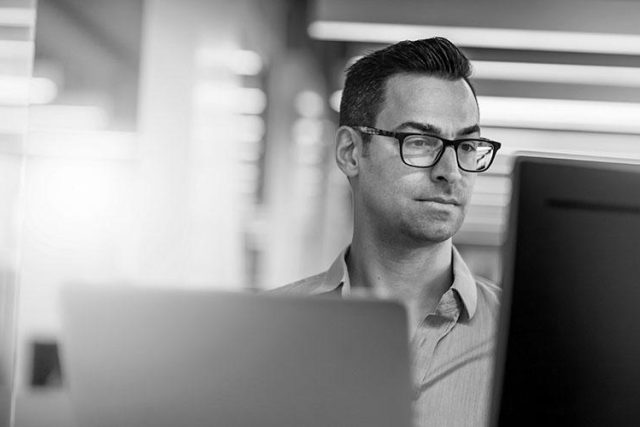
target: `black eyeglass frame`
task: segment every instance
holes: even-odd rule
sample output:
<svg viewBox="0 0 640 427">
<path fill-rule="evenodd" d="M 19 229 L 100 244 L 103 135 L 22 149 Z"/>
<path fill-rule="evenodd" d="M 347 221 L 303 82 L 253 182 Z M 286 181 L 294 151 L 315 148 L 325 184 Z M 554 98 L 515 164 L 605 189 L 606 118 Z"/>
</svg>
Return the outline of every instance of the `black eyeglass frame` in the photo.
<svg viewBox="0 0 640 427">
<path fill-rule="evenodd" d="M 418 168 L 430 168 L 437 164 L 448 146 L 453 147 L 456 157 L 456 161 L 460 169 L 467 172 L 475 173 L 479 173 L 487 171 L 493 163 L 497 152 L 501 148 L 501 143 L 485 138 L 480 137 L 472 138 L 463 138 L 454 140 L 450 140 L 434 134 L 415 132 L 396 132 L 388 131 L 366 126 L 349 126 L 353 129 L 365 134 L 383 136 L 395 138 L 399 144 L 401 160 L 408 166 Z M 410 136 L 426 136 L 438 139 L 442 141 L 443 145 L 442 149 L 431 164 L 427 166 L 418 166 L 407 163 L 404 157 L 403 148 L 404 140 Z M 458 156 L 457 151 L 459 145 L 469 141 L 480 141 L 488 143 L 493 147 L 492 157 L 486 168 L 479 170 L 469 170 L 461 166 Z"/>
</svg>

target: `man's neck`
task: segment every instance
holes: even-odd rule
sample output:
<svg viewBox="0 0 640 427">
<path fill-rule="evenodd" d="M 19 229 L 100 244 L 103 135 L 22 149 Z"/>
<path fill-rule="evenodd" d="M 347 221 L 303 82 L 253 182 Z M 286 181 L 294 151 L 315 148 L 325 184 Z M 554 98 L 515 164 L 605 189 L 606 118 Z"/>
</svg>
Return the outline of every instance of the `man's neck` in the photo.
<svg viewBox="0 0 640 427">
<path fill-rule="evenodd" d="M 368 287 L 380 294 L 403 301 L 408 307 L 410 316 L 425 312 L 433 312 L 443 294 L 449 289 L 453 280 L 452 265 L 452 245 L 451 240 L 410 248 L 386 244 L 376 244 L 354 235 L 347 261 L 350 280 L 353 287 Z"/>
</svg>

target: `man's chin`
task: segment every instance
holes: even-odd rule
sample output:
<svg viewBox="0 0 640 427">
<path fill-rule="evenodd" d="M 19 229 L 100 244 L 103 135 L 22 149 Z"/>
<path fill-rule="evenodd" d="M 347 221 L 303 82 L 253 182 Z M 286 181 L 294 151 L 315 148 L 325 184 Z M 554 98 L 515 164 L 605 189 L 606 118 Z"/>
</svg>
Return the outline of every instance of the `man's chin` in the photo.
<svg viewBox="0 0 640 427">
<path fill-rule="evenodd" d="M 452 238 L 456 231 L 449 229 L 439 229 L 435 230 L 431 229 L 432 230 L 406 230 L 403 234 L 408 238 L 415 243 L 420 246 L 440 243 L 444 242 Z"/>
<path fill-rule="evenodd" d="M 412 224 L 409 226 L 403 228 L 402 233 L 405 236 L 418 244 L 431 244 L 444 242 L 452 238 L 458 231 L 462 225 L 462 221 L 442 221 L 442 222 L 431 219 L 419 225 Z"/>
</svg>

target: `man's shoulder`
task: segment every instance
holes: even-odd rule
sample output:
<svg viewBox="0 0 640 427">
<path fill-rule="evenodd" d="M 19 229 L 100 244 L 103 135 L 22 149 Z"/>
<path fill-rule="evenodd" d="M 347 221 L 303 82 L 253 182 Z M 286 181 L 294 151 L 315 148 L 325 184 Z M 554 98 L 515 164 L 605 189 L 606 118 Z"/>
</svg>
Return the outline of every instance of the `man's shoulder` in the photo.
<svg viewBox="0 0 640 427">
<path fill-rule="evenodd" d="M 277 288 L 270 290 L 269 293 L 276 294 L 305 295 L 312 295 L 318 293 L 325 292 L 324 288 L 326 275 L 326 271 L 318 274 L 299 280 Z"/>
</svg>

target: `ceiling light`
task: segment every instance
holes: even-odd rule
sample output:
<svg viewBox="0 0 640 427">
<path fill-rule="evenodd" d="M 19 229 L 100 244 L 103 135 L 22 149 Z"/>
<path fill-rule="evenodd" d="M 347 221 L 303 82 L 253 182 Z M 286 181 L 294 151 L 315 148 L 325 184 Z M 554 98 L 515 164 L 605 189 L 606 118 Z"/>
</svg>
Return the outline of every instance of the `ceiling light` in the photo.
<svg viewBox="0 0 640 427">
<path fill-rule="evenodd" d="M 310 36 L 318 39 L 383 43 L 392 43 L 409 39 L 420 39 L 437 36 L 446 37 L 456 44 L 467 47 L 550 51 L 595 53 L 629 55 L 640 55 L 640 35 L 536 30 L 488 28 L 418 25 L 333 21 L 315 21 L 307 28 Z"/>
<path fill-rule="evenodd" d="M 519 81 L 527 81 L 572 84 L 601 85 L 609 86 L 640 87 L 640 68 L 603 66 L 557 64 L 481 61 L 472 61 L 473 67 L 472 79 L 485 79 Z"/>
<path fill-rule="evenodd" d="M 486 126 L 564 130 L 574 130 L 590 132 L 607 132 L 640 134 L 640 103 L 632 103 L 555 99 L 518 98 L 479 96 L 478 101 L 480 107 L 481 125 Z"/>
<path fill-rule="evenodd" d="M 196 52 L 198 65 L 204 68 L 213 69 L 220 67 L 227 69 L 235 74 L 248 76 L 257 75 L 262 71 L 263 65 L 263 61 L 259 54 L 254 51 L 241 49 L 219 49 L 203 47 Z"/>
<path fill-rule="evenodd" d="M 563 130 L 640 134 L 640 103 L 633 103 L 575 100 L 478 96 L 481 124 L 484 128 L 488 126 L 514 128 Z M 330 105 L 338 112 L 340 102 L 341 91 L 336 91 L 331 96 Z"/>
<path fill-rule="evenodd" d="M 57 85 L 51 79 L 43 77 L 36 77 L 32 78 L 6 75 L 0 75 L 0 102 L 4 105 L 14 105 L 41 104 L 46 104 L 52 102 L 57 95 L 58 91 Z"/>
<path fill-rule="evenodd" d="M 195 96 L 198 106 L 205 107 L 219 112 L 230 113 L 255 114 L 261 114 L 266 107 L 267 101 L 266 95 L 262 89 L 241 87 L 213 82 L 203 82 L 196 85 L 195 92 Z"/>
</svg>

